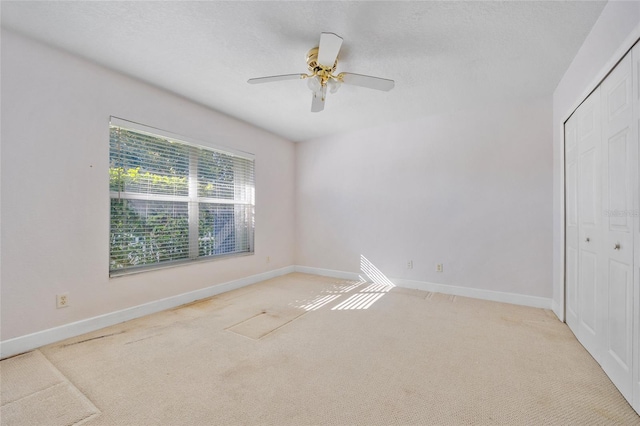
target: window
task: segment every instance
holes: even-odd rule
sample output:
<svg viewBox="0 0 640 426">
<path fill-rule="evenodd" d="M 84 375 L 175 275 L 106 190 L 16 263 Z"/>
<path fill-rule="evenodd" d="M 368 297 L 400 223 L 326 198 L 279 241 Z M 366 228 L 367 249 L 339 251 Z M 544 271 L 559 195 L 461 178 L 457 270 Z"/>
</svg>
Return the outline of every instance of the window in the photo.
<svg viewBox="0 0 640 426">
<path fill-rule="evenodd" d="M 206 258 L 253 253 L 254 213 L 254 162 L 252 154 L 201 147 L 180 136 L 112 117 L 110 127 L 110 276 Z"/>
</svg>

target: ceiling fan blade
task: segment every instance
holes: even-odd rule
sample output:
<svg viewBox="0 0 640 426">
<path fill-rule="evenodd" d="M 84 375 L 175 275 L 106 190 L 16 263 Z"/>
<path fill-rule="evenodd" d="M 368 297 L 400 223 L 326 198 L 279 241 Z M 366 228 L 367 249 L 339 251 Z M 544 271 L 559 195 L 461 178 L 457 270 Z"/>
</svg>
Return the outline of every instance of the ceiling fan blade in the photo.
<svg viewBox="0 0 640 426">
<path fill-rule="evenodd" d="M 250 84 L 256 84 L 272 82 L 278 81 L 289 80 L 302 79 L 306 77 L 306 74 L 286 74 L 288 75 L 269 76 L 267 77 L 253 78 L 246 81 Z"/>
<path fill-rule="evenodd" d="M 358 74 L 350 73 L 340 73 L 339 77 L 344 84 L 354 85 L 369 88 L 377 90 L 388 91 L 392 89 L 395 84 L 393 80 L 381 78 Z"/>
<path fill-rule="evenodd" d="M 326 96 L 326 86 L 322 86 L 324 87 L 319 91 L 313 92 L 312 97 L 313 95 L 312 101 L 311 112 L 319 112 L 323 110 Z"/>
<path fill-rule="evenodd" d="M 333 67 L 341 47 L 343 40 L 342 38 L 333 33 L 325 33 L 321 33 L 317 60 L 318 64 L 328 68 Z"/>
</svg>

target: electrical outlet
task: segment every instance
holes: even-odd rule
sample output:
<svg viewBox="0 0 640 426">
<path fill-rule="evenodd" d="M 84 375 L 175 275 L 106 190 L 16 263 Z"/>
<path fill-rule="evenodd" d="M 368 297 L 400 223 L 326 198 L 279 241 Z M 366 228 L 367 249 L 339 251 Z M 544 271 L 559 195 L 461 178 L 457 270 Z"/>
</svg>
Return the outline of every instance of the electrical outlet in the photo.
<svg viewBox="0 0 640 426">
<path fill-rule="evenodd" d="M 443 272 L 443 264 L 437 264 L 436 267 L 436 272 Z"/>
<path fill-rule="evenodd" d="M 56 296 L 56 302 L 57 308 L 63 308 L 69 306 L 69 298 L 68 293 L 63 293 L 65 294 L 60 294 Z"/>
<path fill-rule="evenodd" d="M 413 269 L 413 262 L 412 260 L 408 260 L 406 266 L 407 269 Z"/>
</svg>

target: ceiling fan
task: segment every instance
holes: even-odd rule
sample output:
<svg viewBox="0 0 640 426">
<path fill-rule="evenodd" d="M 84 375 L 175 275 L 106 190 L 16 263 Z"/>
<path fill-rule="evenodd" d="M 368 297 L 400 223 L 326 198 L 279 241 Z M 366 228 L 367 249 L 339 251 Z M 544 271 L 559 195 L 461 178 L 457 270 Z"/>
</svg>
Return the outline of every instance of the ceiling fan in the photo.
<svg viewBox="0 0 640 426">
<path fill-rule="evenodd" d="M 323 110 L 328 87 L 330 93 L 335 93 L 342 83 L 385 91 L 391 90 L 394 86 L 394 81 L 387 79 L 358 74 L 342 72 L 335 76 L 338 60 L 338 54 L 344 39 L 333 33 L 323 32 L 321 34 L 319 46 L 313 48 L 307 53 L 306 60 L 310 74 L 290 74 L 249 79 L 247 83 L 256 84 L 287 80 L 307 79 L 309 89 L 313 92 L 311 112 L 319 112 Z"/>
</svg>

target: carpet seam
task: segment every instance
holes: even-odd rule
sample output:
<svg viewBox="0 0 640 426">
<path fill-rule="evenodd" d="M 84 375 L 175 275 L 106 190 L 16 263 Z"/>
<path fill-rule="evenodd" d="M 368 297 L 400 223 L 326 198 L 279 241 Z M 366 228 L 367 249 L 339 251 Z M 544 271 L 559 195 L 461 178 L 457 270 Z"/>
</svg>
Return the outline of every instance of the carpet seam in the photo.
<svg viewBox="0 0 640 426">
<path fill-rule="evenodd" d="M 267 313 L 266 310 L 263 310 L 263 311 L 248 318 L 232 325 L 224 329 L 225 330 L 234 331 L 230 329 L 244 323 L 257 317 L 261 315 L 263 315 Z"/>
<path fill-rule="evenodd" d="M 309 312 L 302 312 L 301 314 L 295 317 L 281 325 L 270 331 L 256 340 L 260 340 L 267 336 L 271 334 L 288 324 L 299 318 L 304 315 L 308 313 Z"/>
<path fill-rule="evenodd" d="M 38 350 L 42 356 L 51 366 L 63 379 L 65 381 L 71 385 L 73 389 L 74 389 L 87 400 L 96 411 L 98 413 L 102 412 L 91 399 L 89 399 L 87 395 L 78 388 L 78 386 L 74 383 L 55 366 L 52 361 L 47 358 L 45 354 Z"/>
<path fill-rule="evenodd" d="M 57 387 L 65 386 L 66 385 L 70 385 L 72 389 L 76 391 L 86 399 L 92 406 L 88 408 L 92 408 L 96 411 L 74 423 L 70 424 L 70 426 L 77 426 L 82 424 L 90 420 L 94 417 L 100 416 L 102 413 L 92 401 L 73 384 L 67 379 L 67 380 L 55 384 L 15 400 L 4 404 L 0 408 L 7 407 L 15 403 L 20 402 L 28 398 L 36 396 L 39 394 Z"/>
<path fill-rule="evenodd" d="M 87 422 L 96 417 L 98 417 L 103 414 L 102 413 L 101 411 L 97 410 L 97 411 L 82 419 L 77 422 L 72 424 L 71 426 L 78 426 Z"/>
<path fill-rule="evenodd" d="M 2 407 L 6 407 L 13 404 L 17 402 L 23 401 L 24 399 L 32 397 L 32 396 L 40 394 L 46 391 L 56 387 L 61 386 L 67 384 L 63 381 L 61 382 L 60 382 L 50 386 L 29 394 L 24 396 L 20 398 L 7 403 L 2 404 L 1 408 Z"/>
<path fill-rule="evenodd" d="M 288 324 L 301 317 L 305 315 L 310 312 L 303 312 L 288 321 L 273 329 L 256 339 L 235 331 L 231 329 L 250 320 L 258 317 L 258 316 L 267 314 L 266 311 L 255 315 L 234 325 L 224 329 L 226 331 L 232 332 L 237 335 L 242 336 L 253 341 L 258 341 L 271 334 Z"/>
</svg>

